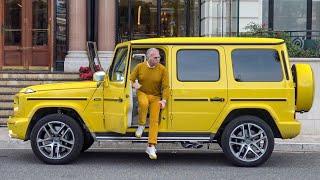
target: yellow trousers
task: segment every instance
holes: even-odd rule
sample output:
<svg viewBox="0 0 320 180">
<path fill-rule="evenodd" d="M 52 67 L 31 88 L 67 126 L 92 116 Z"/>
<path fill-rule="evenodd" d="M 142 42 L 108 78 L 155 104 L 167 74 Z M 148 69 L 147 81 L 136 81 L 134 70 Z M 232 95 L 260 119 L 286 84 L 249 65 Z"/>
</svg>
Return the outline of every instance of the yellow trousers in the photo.
<svg viewBox="0 0 320 180">
<path fill-rule="evenodd" d="M 139 108 L 138 112 L 139 116 L 139 120 L 138 121 L 139 125 L 141 125 L 145 126 L 147 117 L 148 109 L 150 110 L 150 114 L 149 116 L 150 120 L 149 125 L 149 132 L 148 143 L 151 144 L 157 144 L 158 129 L 159 123 L 159 119 L 160 105 L 159 100 L 160 102 L 160 97 L 151 95 L 148 95 L 138 90 L 137 93 Z"/>
</svg>

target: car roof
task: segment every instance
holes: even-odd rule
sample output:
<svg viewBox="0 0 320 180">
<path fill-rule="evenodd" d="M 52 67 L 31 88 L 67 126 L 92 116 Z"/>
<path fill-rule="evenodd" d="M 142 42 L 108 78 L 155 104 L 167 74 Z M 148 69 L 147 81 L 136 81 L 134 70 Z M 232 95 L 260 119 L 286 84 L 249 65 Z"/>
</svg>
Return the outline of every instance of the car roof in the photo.
<svg viewBox="0 0 320 180">
<path fill-rule="evenodd" d="M 264 38 L 242 37 L 169 37 L 171 38 L 165 37 L 167 38 L 153 38 L 134 40 L 129 41 L 129 43 L 134 44 L 167 44 L 180 45 L 178 44 L 185 45 L 199 44 L 203 45 L 207 44 L 222 45 L 231 45 L 262 44 L 275 45 L 284 43 L 284 40 L 280 39 L 272 38 Z"/>
</svg>

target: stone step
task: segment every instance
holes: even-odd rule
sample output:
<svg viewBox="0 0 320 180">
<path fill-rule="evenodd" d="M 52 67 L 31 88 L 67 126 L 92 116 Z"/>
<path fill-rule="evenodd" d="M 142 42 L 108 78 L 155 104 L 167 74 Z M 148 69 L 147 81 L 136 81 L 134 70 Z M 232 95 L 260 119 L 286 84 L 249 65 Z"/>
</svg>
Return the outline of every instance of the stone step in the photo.
<svg viewBox="0 0 320 180">
<path fill-rule="evenodd" d="M 24 81 L 8 80 L 0 80 L 0 86 L 25 86 L 25 87 L 27 86 L 43 84 L 45 84 L 60 83 L 65 82 L 76 82 L 74 81 L 57 81 L 53 80 L 37 81 Z"/>
<path fill-rule="evenodd" d="M 5 108 L 11 108 L 12 110 L 13 106 L 13 102 L 4 102 L 0 101 L 0 109 Z"/>
<path fill-rule="evenodd" d="M 12 102 L 14 98 L 14 94 L 0 94 L 0 102 L 7 101 L 11 100 Z"/>
<path fill-rule="evenodd" d="M 78 79 L 79 81 L 79 74 L 77 73 L 22 73 L 24 72 L 18 73 L 1 73 L 0 71 L 0 79 L 32 79 L 43 80 L 47 79 L 60 80 L 71 80 Z"/>
<path fill-rule="evenodd" d="M 0 111 L 3 110 L 13 110 L 13 106 L 9 106 L 11 107 L 0 107 Z"/>
<path fill-rule="evenodd" d="M 13 110 L 1 110 L 0 108 L 0 118 L 2 116 L 7 117 L 12 115 L 13 114 Z"/>
<path fill-rule="evenodd" d="M 19 92 L 22 88 L 16 87 L 9 87 L 3 86 L 5 87 L 0 87 L 0 93 L 14 92 L 15 93 Z"/>
<path fill-rule="evenodd" d="M 7 122 L 8 118 L 9 117 L 0 117 L 0 125 L 5 126 Z"/>
<path fill-rule="evenodd" d="M 17 78 L 0 78 L 0 81 L 80 81 L 80 79 L 73 78 L 63 79 L 45 78 L 40 78 L 42 79 L 36 78 L 19 78 L 21 79 Z"/>
</svg>

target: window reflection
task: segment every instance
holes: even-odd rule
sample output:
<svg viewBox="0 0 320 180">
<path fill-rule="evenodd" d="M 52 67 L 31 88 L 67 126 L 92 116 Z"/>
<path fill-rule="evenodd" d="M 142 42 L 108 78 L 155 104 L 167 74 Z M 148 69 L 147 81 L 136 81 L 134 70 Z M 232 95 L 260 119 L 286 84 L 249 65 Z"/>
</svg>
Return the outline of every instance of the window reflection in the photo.
<svg viewBox="0 0 320 180">
<path fill-rule="evenodd" d="M 128 0 L 118 0 L 118 29 L 118 40 L 119 42 L 128 41 L 130 37 L 129 21 L 129 17 L 128 12 L 129 4 Z"/>
<path fill-rule="evenodd" d="M 158 37 L 160 37 L 198 36 L 200 35 L 200 0 L 117 0 L 118 9 L 117 22 L 117 41 L 120 42 L 136 39 Z"/>
<path fill-rule="evenodd" d="M 274 30 L 280 31 L 287 30 L 305 30 L 306 28 L 307 5 L 307 1 L 295 0 L 283 0 L 279 1 L 274 1 Z"/>
<path fill-rule="evenodd" d="M 67 0 L 57 0 L 56 3 L 56 31 L 55 29 L 56 35 L 56 59 L 59 60 L 63 60 L 65 57 L 67 53 L 67 10 Z"/>
<path fill-rule="evenodd" d="M 190 3 L 190 32 L 190 36 L 199 36 L 199 31 L 200 15 L 200 4 L 198 0 L 191 0 Z"/>
<path fill-rule="evenodd" d="M 4 33 L 4 39 L 5 45 L 20 45 L 21 43 L 21 0 L 7 0 L 5 1 L 4 14 L 4 25 L 3 29 Z"/>
<path fill-rule="evenodd" d="M 32 3 L 32 39 L 33 45 L 47 45 L 48 43 L 48 4 L 47 0 L 33 0 Z"/>
<path fill-rule="evenodd" d="M 320 31 L 320 1 L 318 0 L 313 0 L 312 3 L 312 30 Z M 318 32 L 313 32 L 312 36 L 316 36 L 317 39 L 320 39 L 320 33 Z"/>
<path fill-rule="evenodd" d="M 161 30 L 161 35 L 165 37 L 186 36 L 186 16 L 185 3 L 187 3 L 183 0 L 162 0 L 161 9 L 161 21 L 160 19 L 162 29 Z"/>
<path fill-rule="evenodd" d="M 157 25 L 157 0 L 136 0 L 131 2 L 135 3 L 133 5 L 133 34 L 133 39 L 149 38 L 156 37 L 158 32 Z"/>
</svg>

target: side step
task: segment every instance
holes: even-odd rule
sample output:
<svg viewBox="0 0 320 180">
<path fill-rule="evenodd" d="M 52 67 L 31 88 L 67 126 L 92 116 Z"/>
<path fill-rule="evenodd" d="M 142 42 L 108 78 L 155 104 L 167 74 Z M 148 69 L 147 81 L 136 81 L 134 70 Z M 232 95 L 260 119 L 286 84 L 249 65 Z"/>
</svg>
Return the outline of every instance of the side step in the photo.
<svg viewBox="0 0 320 180">
<path fill-rule="evenodd" d="M 158 136 L 158 142 L 175 142 L 188 141 L 209 142 L 215 142 L 214 138 L 215 134 L 205 133 L 159 133 Z M 95 133 L 95 139 L 98 141 L 121 141 L 140 142 L 147 142 L 148 140 L 148 133 L 144 132 L 141 138 L 137 138 L 136 139 L 134 131 L 129 133 L 124 134 L 114 133 Z"/>
</svg>

